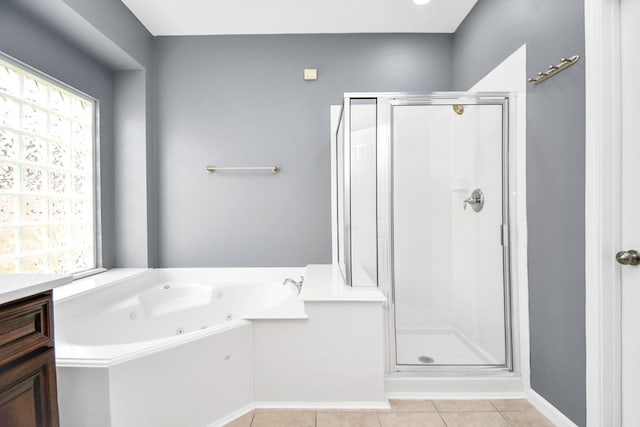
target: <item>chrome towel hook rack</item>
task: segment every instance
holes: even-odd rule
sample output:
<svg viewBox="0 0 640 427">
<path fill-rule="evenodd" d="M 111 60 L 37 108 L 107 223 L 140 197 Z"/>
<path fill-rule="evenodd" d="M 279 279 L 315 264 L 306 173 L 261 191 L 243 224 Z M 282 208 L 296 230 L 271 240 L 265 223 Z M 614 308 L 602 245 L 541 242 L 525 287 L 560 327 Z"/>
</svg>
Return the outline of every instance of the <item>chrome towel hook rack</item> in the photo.
<svg viewBox="0 0 640 427">
<path fill-rule="evenodd" d="M 274 174 L 278 174 L 280 171 L 280 167 L 276 165 L 274 166 L 244 166 L 222 167 L 217 167 L 210 165 L 205 168 L 207 173 L 212 174 L 217 171 L 227 170 L 234 171 L 247 171 L 266 170 L 270 170 Z"/>
<path fill-rule="evenodd" d="M 576 63 L 580 59 L 580 55 L 575 55 L 569 58 L 561 58 L 561 62 L 557 65 L 550 65 L 546 72 L 539 72 L 537 78 L 529 78 L 527 82 L 537 85 L 570 67 Z"/>
</svg>

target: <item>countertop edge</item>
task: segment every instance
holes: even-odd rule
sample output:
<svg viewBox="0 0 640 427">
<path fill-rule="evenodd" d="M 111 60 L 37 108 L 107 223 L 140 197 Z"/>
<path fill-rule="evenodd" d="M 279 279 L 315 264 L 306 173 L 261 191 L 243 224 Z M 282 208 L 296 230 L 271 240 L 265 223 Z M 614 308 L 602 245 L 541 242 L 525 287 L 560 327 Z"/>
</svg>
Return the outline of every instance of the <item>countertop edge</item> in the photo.
<svg viewBox="0 0 640 427">
<path fill-rule="evenodd" d="M 4 275 L 1 281 L 4 282 L 0 286 L 0 304 L 4 304 L 51 290 L 57 287 L 71 283 L 73 280 L 73 275 L 30 275 L 26 276 L 20 275 Z M 4 285 L 8 285 L 8 289 L 3 289 Z"/>
</svg>

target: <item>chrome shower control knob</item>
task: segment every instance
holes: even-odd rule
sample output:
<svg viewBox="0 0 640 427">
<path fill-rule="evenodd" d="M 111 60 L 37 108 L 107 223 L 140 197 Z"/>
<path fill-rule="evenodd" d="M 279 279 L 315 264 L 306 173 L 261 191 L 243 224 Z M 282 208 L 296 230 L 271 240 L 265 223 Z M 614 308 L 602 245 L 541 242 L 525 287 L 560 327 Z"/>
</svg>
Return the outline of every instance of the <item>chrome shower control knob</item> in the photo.
<svg viewBox="0 0 640 427">
<path fill-rule="evenodd" d="M 480 212 L 484 205 L 484 201 L 485 201 L 483 192 L 479 189 L 475 189 L 472 193 L 470 197 L 465 200 L 463 206 L 464 210 L 466 210 L 467 204 L 471 206 L 474 212 Z"/>
<path fill-rule="evenodd" d="M 627 251 L 621 251 L 616 254 L 616 259 L 619 264 L 626 265 L 640 265 L 640 253 L 635 250 L 629 250 Z"/>
</svg>

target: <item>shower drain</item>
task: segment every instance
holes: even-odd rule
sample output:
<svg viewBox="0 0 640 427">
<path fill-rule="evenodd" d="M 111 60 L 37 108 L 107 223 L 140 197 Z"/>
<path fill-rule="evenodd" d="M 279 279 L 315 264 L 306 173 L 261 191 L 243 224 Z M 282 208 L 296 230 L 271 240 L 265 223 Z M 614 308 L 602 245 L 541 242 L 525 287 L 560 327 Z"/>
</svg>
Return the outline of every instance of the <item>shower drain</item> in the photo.
<svg viewBox="0 0 640 427">
<path fill-rule="evenodd" d="M 427 364 L 431 364 L 435 362 L 435 361 L 432 357 L 426 356 L 422 355 L 424 356 L 419 356 L 418 359 L 419 362 Z"/>
</svg>

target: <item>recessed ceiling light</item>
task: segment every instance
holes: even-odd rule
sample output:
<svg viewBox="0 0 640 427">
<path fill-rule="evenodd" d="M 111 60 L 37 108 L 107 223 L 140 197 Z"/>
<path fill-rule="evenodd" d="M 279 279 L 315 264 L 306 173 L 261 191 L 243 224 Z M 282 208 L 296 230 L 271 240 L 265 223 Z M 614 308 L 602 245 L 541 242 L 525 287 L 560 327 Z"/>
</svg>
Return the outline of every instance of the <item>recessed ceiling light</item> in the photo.
<svg viewBox="0 0 640 427">
<path fill-rule="evenodd" d="M 430 2 L 432 0 L 413 0 L 413 2 L 417 5 L 424 5 Z"/>
</svg>

